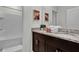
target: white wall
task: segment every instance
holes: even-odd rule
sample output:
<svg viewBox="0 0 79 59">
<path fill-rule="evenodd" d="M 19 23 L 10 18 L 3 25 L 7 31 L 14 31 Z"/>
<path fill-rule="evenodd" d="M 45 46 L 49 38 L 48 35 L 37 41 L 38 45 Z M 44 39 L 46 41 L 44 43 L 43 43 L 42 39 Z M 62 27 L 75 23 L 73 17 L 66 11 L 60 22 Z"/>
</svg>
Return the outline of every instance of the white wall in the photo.
<svg viewBox="0 0 79 59">
<path fill-rule="evenodd" d="M 23 27 L 24 31 L 23 29 L 24 33 L 23 37 L 24 35 L 23 42 L 24 51 L 31 52 L 32 50 L 32 35 L 31 28 L 36 27 L 40 27 L 40 24 L 44 23 L 43 24 L 51 25 L 52 24 L 51 20 L 52 22 L 52 9 L 56 8 L 54 7 L 55 8 L 51 7 L 46 6 L 48 7 L 44 7 L 38 6 L 40 7 L 36 6 L 33 6 L 35 7 L 24 7 L 23 12 L 23 18 L 24 22 L 23 20 L 24 24 L 23 26 L 24 28 Z M 40 10 L 40 14 L 42 14 L 40 16 L 40 20 L 38 21 L 33 21 L 33 10 L 36 9 Z M 49 14 L 49 22 L 45 22 L 44 19 L 44 13 L 46 10 Z"/>
<path fill-rule="evenodd" d="M 5 37 L 5 41 L 7 37 L 15 37 L 16 38 L 16 37 L 22 37 L 22 32 L 23 32 L 23 29 L 22 29 L 23 26 L 22 26 L 23 23 L 22 23 L 22 12 L 19 11 L 18 10 L 10 9 L 5 7 L 0 7 L 0 37 L 3 37 L 4 38 Z M 1 31 L 2 28 L 2 31 Z M 3 17 L 1 18 L 1 17 Z M 2 16 L 1 16 L 2 15 Z"/>
<path fill-rule="evenodd" d="M 11 9 L 4 7 L 0 7 L 0 29 L 2 29 L 2 31 L 0 31 L 0 48 L 3 48 L 1 49 L 12 47 L 17 45 L 22 44 L 22 36 L 21 36 L 23 31 L 22 28 L 23 30 L 22 26 L 23 28 L 22 23 L 23 25 L 22 20 L 22 12 L 17 10 Z M 2 18 L 1 19 L 1 17 L 2 17 Z"/>
<path fill-rule="evenodd" d="M 21 6 L 4 6 L 6 7 L 18 10 L 22 10 Z"/>
<path fill-rule="evenodd" d="M 22 14 L 22 10 L 17 9 L 19 8 L 16 9 L 12 7 L 11 9 L 11 6 L 7 7 L 8 6 L 4 6 L 3 8 L 2 6 L 3 10 L 6 10 L 2 12 L 7 13 L 8 13 L 16 15 L 21 15 Z M 18 7 L 19 7 L 19 6 L 18 5 Z M 21 8 L 21 7 L 20 6 L 20 8 Z"/>
<path fill-rule="evenodd" d="M 23 14 L 19 13 L 19 11 L 11 9 L 10 9 L 3 7 L 2 7 L 4 11 L 3 12 L 3 18 L 4 19 L 0 20 L 0 26 L 5 32 L 4 31 L 3 36 L 13 36 L 14 34 L 14 36 L 18 35 L 22 35 L 22 15 Z M 12 11 L 13 11 L 13 12 L 12 13 Z M 15 13 L 16 12 L 18 13 Z"/>
<path fill-rule="evenodd" d="M 17 36 L 22 35 L 22 15 L 10 14 L 6 13 L 8 14 L 5 14 L 4 20 L 2 22 L 3 26 L 2 24 L 2 27 L 5 31 L 5 35 L 8 36 L 14 36 L 12 35 Z"/>
<path fill-rule="evenodd" d="M 54 7 L 46 6 L 42 8 L 43 10 L 42 14 L 43 12 L 42 17 L 43 15 L 43 23 L 48 26 L 49 25 L 53 25 L 52 16 L 52 10 L 53 10 L 57 9 Z M 45 21 L 45 16 L 44 18 L 45 13 L 44 15 L 45 12 L 49 13 L 49 21 L 47 21 L 49 22 Z"/>
<path fill-rule="evenodd" d="M 32 25 L 32 21 L 33 21 L 31 17 L 32 17 L 32 13 L 31 15 L 32 11 L 31 12 L 32 8 L 30 7 L 24 7 L 23 10 L 23 32 L 24 30 L 23 35 L 23 51 L 28 51 L 26 52 L 32 51 L 32 35 L 31 31 Z"/>
<path fill-rule="evenodd" d="M 66 13 L 66 8 L 60 7 L 58 7 L 57 14 L 57 25 L 59 25 L 65 28 L 66 26 L 66 18 L 67 14 L 66 16 L 67 11 Z"/>
<path fill-rule="evenodd" d="M 42 21 L 42 15 L 41 17 L 42 13 L 42 8 L 40 7 L 31 7 L 31 13 L 30 13 L 32 16 L 31 18 L 32 22 L 32 27 L 39 27 Z M 35 10 L 36 9 L 40 11 L 40 20 L 39 21 L 35 21 L 33 20 L 33 10 Z M 29 16 L 30 16 L 30 15 L 29 14 Z"/>
<path fill-rule="evenodd" d="M 36 6 L 35 7 L 31 7 L 32 9 L 31 8 L 32 14 L 31 12 L 32 16 L 33 16 L 33 12 L 34 9 L 38 9 L 40 12 L 40 20 L 38 21 L 34 21 L 33 18 L 33 17 L 32 18 L 31 16 L 32 22 L 32 27 L 38 27 L 42 24 L 50 25 L 51 24 L 52 16 L 52 7 L 44 6 L 46 7 L 42 7 L 38 6 L 40 7 Z M 48 12 L 49 14 L 49 21 L 47 23 L 45 20 L 44 14 L 45 16 L 45 14 L 43 13 Z"/>
</svg>

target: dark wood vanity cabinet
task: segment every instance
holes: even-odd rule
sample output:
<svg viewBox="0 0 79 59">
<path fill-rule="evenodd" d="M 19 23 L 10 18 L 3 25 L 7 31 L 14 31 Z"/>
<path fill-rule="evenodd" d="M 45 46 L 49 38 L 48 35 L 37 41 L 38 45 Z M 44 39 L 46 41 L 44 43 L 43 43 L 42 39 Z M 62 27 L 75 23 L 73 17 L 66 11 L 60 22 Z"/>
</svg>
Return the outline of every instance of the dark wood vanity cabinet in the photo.
<svg viewBox="0 0 79 59">
<path fill-rule="evenodd" d="M 33 51 L 36 52 L 79 52 L 79 44 L 74 42 L 69 41 L 62 39 L 58 39 L 60 38 L 53 37 L 46 35 L 41 34 L 36 32 L 32 32 L 33 38 Z"/>
</svg>

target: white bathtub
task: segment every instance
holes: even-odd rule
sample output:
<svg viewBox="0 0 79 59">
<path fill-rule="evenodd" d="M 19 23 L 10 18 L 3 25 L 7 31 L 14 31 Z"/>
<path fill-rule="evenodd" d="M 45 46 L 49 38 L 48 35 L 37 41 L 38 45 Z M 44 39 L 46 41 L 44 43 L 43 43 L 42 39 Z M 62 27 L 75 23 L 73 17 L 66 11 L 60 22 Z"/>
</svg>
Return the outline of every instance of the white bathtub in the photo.
<svg viewBox="0 0 79 59">
<path fill-rule="evenodd" d="M 22 48 L 21 45 L 22 47 L 22 36 L 9 36 L 7 37 L 0 37 L 0 51 L 2 48 L 2 52 L 3 51 L 9 52 L 9 51 L 10 50 L 10 52 L 13 52 L 14 52 L 12 49 L 12 51 L 11 50 L 14 46 L 16 48 L 14 50 L 20 49 L 17 47 L 21 46 L 19 47 Z M 10 49 L 9 50 L 6 50 L 6 49 Z"/>
</svg>

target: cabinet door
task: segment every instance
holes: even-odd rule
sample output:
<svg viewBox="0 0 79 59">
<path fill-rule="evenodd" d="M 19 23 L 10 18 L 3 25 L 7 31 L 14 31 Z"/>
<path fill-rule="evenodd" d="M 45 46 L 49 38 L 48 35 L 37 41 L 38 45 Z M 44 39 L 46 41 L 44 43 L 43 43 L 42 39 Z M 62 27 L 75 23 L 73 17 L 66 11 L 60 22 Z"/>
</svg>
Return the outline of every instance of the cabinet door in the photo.
<svg viewBox="0 0 79 59">
<path fill-rule="evenodd" d="M 56 47 L 53 46 L 46 43 L 46 52 L 56 52 Z"/>
<path fill-rule="evenodd" d="M 39 52 L 44 52 L 45 50 L 45 40 L 41 38 L 39 38 Z"/>
<path fill-rule="evenodd" d="M 33 45 L 33 50 L 34 52 L 38 52 L 39 50 L 39 42 L 38 44 L 39 40 L 38 42 L 38 37 L 34 32 L 33 34 L 33 43 L 32 41 Z"/>
<path fill-rule="evenodd" d="M 62 47 L 61 44 L 62 42 L 60 41 L 62 40 L 54 37 L 47 37 L 46 44 L 46 51 L 49 52 L 65 52 L 65 50 L 60 47 Z M 62 43 L 62 45 L 63 45 L 63 44 Z"/>
<path fill-rule="evenodd" d="M 37 33 L 33 33 L 33 51 L 38 52 L 44 52 L 45 50 L 45 43 L 44 36 L 41 34 Z"/>
<path fill-rule="evenodd" d="M 55 47 L 52 45 L 46 43 L 46 52 L 65 52 L 67 51 L 60 49 L 62 48 Z"/>
<path fill-rule="evenodd" d="M 47 36 L 46 43 L 46 52 L 56 52 L 56 48 L 54 40 L 52 39 L 55 39 Z"/>
<path fill-rule="evenodd" d="M 34 40 L 34 51 L 37 52 L 39 51 L 39 45 L 38 40 Z"/>
</svg>

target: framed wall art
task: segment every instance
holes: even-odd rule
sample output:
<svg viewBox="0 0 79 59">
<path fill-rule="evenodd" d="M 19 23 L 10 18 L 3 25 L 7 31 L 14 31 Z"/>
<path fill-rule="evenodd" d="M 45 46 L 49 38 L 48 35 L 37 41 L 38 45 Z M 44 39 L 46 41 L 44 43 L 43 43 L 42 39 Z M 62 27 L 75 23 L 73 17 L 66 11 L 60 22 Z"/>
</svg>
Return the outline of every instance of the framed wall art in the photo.
<svg viewBox="0 0 79 59">
<path fill-rule="evenodd" d="M 34 20 L 40 20 L 40 11 L 38 10 L 34 10 L 33 12 L 33 16 Z"/>
<path fill-rule="evenodd" d="M 49 19 L 49 14 L 47 13 L 45 13 L 45 21 L 48 21 Z"/>
</svg>

